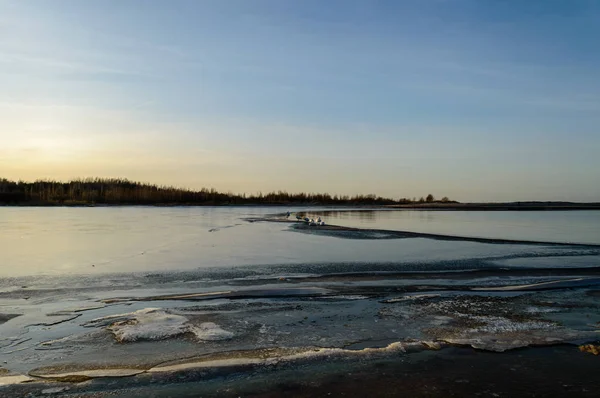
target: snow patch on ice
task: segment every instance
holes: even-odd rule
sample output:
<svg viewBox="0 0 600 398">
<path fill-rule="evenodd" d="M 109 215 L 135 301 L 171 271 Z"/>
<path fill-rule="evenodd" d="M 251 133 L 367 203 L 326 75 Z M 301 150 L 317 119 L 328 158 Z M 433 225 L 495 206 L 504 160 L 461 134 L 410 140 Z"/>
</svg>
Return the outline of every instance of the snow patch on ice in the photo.
<svg viewBox="0 0 600 398">
<path fill-rule="evenodd" d="M 113 333 L 117 341 L 122 342 L 132 342 L 140 340 L 159 340 L 183 334 L 189 331 L 188 319 L 179 315 L 168 314 L 164 310 L 156 308 L 147 308 L 131 313 L 129 319 L 115 322 L 109 325 L 106 329 Z"/>
<path fill-rule="evenodd" d="M 469 332 L 476 333 L 508 333 L 555 328 L 556 324 L 552 322 L 530 321 L 516 322 L 504 317 L 490 316 L 469 316 L 473 320 L 480 321 L 485 323 L 485 325 L 470 330 Z"/>
<path fill-rule="evenodd" d="M 71 388 L 67 387 L 55 387 L 53 388 L 45 389 L 40 392 L 43 394 L 56 394 L 64 392 L 69 390 Z"/>
<path fill-rule="evenodd" d="M 190 331 L 194 333 L 198 339 L 206 341 L 212 341 L 227 340 L 233 338 L 233 333 L 225 330 L 221 328 L 216 324 L 211 322 L 206 322 L 196 326 L 191 326 Z"/>
<path fill-rule="evenodd" d="M 562 310 L 558 308 L 546 307 L 541 307 L 531 306 L 527 308 L 526 307 L 525 312 L 530 314 L 551 313 L 559 312 Z"/>
<path fill-rule="evenodd" d="M 196 325 L 191 324 L 185 316 L 170 313 L 160 308 L 146 308 L 131 313 L 115 315 L 95 319 L 89 322 L 86 326 L 93 325 L 101 325 L 114 334 L 116 340 L 120 342 L 133 342 L 143 340 L 161 340 L 177 336 L 188 333 L 194 334 L 199 340 L 208 341 L 223 340 L 233 338 L 233 333 L 224 330 L 214 323 L 207 322 Z"/>
<path fill-rule="evenodd" d="M 262 334 L 266 334 L 268 333 L 270 328 L 268 327 L 264 324 L 263 323 L 259 329 L 259 333 Z"/>
<path fill-rule="evenodd" d="M 391 303 L 402 302 L 407 301 L 422 300 L 438 297 L 441 295 L 439 294 L 417 294 L 413 295 L 408 295 L 396 298 L 386 299 L 388 300 L 383 300 L 382 303 Z"/>
<path fill-rule="evenodd" d="M 336 295 L 332 296 L 327 296 L 319 297 L 319 299 L 323 299 L 328 300 L 326 299 L 335 300 L 361 300 L 368 299 L 369 297 L 362 295 Z"/>
</svg>

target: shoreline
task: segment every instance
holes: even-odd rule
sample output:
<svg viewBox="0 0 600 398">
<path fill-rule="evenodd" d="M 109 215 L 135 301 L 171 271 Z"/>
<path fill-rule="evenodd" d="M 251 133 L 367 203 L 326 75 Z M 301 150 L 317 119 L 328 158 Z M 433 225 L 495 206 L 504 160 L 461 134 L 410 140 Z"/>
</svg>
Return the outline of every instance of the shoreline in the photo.
<svg viewBox="0 0 600 398">
<path fill-rule="evenodd" d="M 369 358 L 357 362 L 346 359 L 329 359 L 301 366 L 279 363 L 268 366 L 232 367 L 218 372 L 201 368 L 142 374 L 138 376 L 101 378 L 82 383 L 61 381 L 47 382 L 35 380 L 31 382 L 0 387 L 0 392 L 12 396 L 55 392 L 79 397 L 126 396 L 180 397 L 205 396 L 234 397 L 240 396 L 268 398 L 286 395 L 296 397 L 329 396 L 413 396 L 417 397 L 446 396 L 541 396 L 560 397 L 568 395 L 595 397 L 600 389 L 600 380 L 593 375 L 598 363 L 598 357 L 581 351 L 576 346 L 560 344 L 554 346 L 532 347 L 500 353 L 495 353 L 461 347 L 449 347 L 442 350 L 426 350 L 414 353 L 389 355 L 383 358 Z"/>
</svg>

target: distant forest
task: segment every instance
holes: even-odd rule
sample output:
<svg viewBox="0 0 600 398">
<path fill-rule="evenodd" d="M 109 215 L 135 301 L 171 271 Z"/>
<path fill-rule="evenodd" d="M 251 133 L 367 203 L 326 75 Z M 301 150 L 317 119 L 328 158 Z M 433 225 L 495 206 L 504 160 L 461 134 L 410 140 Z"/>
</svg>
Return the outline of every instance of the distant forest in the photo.
<svg viewBox="0 0 600 398">
<path fill-rule="evenodd" d="M 427 197 L 394 199 L 378 196 L 373 194 L 349 196 L 332 195 L 324 193 L 290 193 L 282 191 L 249 195 L 218 192 L 214 189 L 202 189 L 197 191 L 166 186 L 160 186 L 120 179 L 85 178 L 66 182 L 42 180 L 31 182 L 16 182 L 0 178 L 0 205 L 116 205 L 279 205 L 299 204 L 340 205 L 395 205 L 419 203 L 452 203 L 447 197 L 437 201 L 431 193 Z"/>
</svg>

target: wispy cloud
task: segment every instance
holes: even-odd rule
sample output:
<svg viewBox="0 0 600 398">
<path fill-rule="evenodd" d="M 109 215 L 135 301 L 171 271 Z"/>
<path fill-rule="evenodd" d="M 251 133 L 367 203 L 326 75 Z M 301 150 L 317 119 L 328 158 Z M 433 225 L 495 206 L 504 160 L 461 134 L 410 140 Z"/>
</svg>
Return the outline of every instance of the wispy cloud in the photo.
<svg viewBox="0 0 600 398">
<path fill-rule="evenodd" d="M 22 71 L 22 73 L 31 73 L 31 68 L 44 71 L 47 75 L 50 69 L 54 69 L 62 71 L 73 71 L 95 73 L 100 73 L 126 75 L 137 75 L 152 76 L 143 72 L 123 69 L 119 69 L 111 67 L 99 65 L 94 63 L 88 63 L 76 61 L 71 61 L 64 58 L 55 58 L 38 56 L 31 54 L 2 52 L 5 64 L 8 67 L 12 66 L 14 71 Z"/>
</svg>

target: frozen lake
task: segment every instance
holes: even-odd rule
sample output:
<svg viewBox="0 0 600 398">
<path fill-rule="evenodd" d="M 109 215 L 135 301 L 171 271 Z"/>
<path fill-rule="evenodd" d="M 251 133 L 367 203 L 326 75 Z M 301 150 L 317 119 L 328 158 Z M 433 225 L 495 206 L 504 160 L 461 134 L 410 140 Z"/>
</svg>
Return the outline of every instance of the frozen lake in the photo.
<svg viewBox="0 0 600 398">
<path fill-rule="evenodd" d="M 192 270 L 209 267 L 232 267 L 244 265 L 326 263 L 339 262 L 425 262 L 499 256 L 531 249 L 521 246 L 504 246 L 462 242 L 447 242 L 422 239 L 384 240 L 344 240 L 328 236 L 316 236 L 291 232 L 285 223 L 248 223 L 244 219 L 289 210 L 281 208 L 250 207 L 97 207 L 93 208 L 0 208 L 0 246 L 2 250 L 0 276 L 95 274 L 101 273 Z M 586 211 L 550 212 L 374 211 L 338 211 L 310 209 L 307 214 L 320 214 L 329 224 L 464 236 L 596 244 L 600 244 L 600 212 Z"/>
<path fill-rule="evenodd" d="M 44 380 L 61 381 L 50 386 L 98 395 L 121 388 L 122 396 L 131 396 L 130 388 L 170 387 L 177 373 L 208 387 L 230 372 L 291 370 L 302 364 L 305 371 L 318 373 L 321 365 L 341 369 L 360 358 L 366 361 L 455 346 L 501 351 L 527 346 L 592 341 L 598 338 L 600 259 L 598 212 L 476 212 L 356 211 L 309 208 L 221 207 L 97 207 L 93 208 L 0 208 L 0 373 L 0 396 L 3 384 L 12 389 L 8 396 L 38 394 L 49 386 Z M 567 245 L 463 240 L 397 234 L 391 237 L 378 229 L 471 237 L 580 243 Z M 309 227 L 280 215 L 287 210 L 325 219 L 328 224 L 363 228 L 359 231 L 341 228 Z M 94 383 L 69 384 L 68 381 L 94 379 Z M 115 384 L 113 376 L 128 376 Z"/>
</svg>

